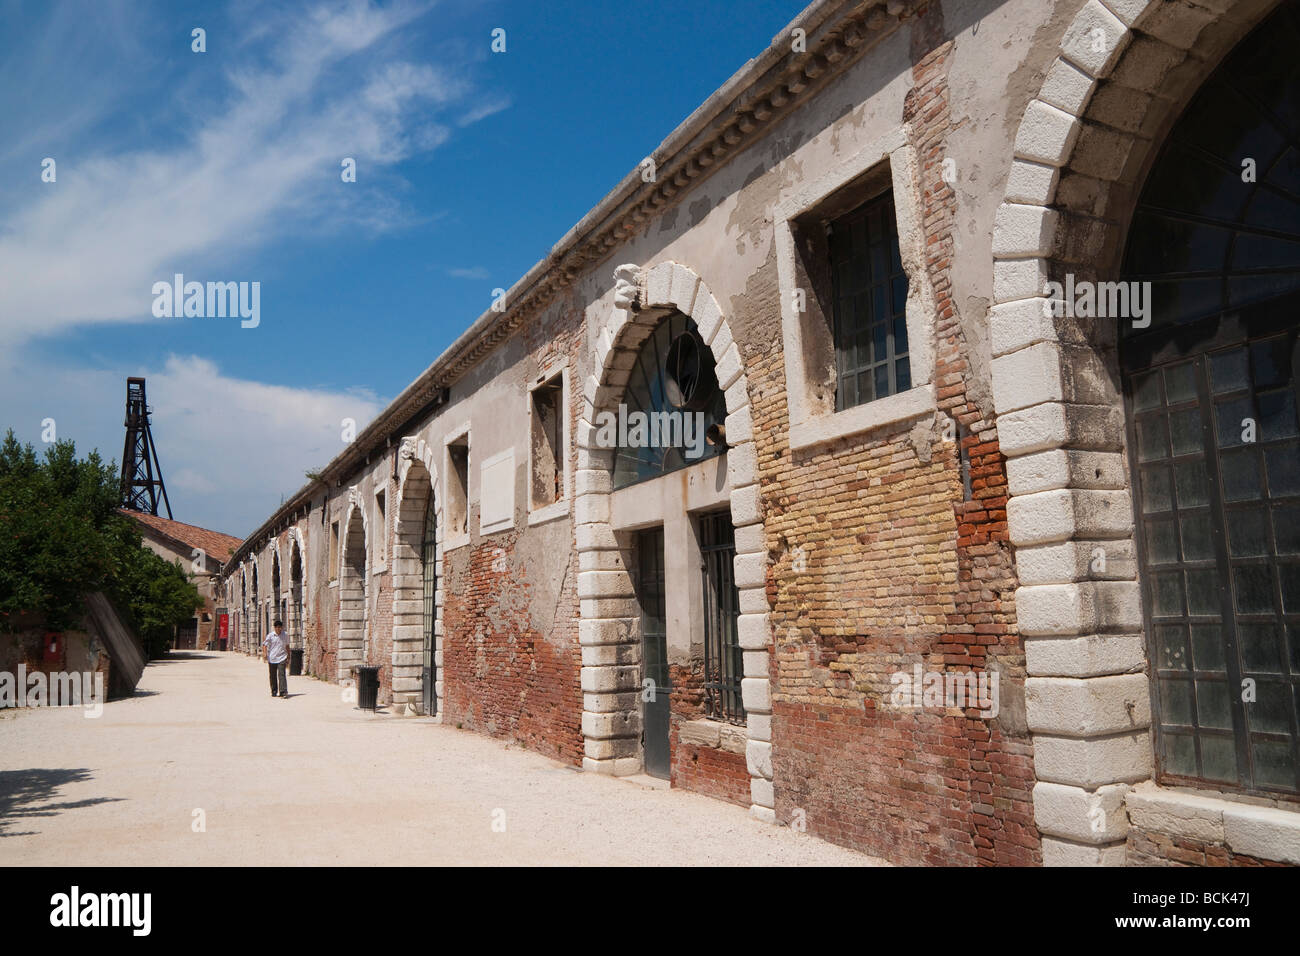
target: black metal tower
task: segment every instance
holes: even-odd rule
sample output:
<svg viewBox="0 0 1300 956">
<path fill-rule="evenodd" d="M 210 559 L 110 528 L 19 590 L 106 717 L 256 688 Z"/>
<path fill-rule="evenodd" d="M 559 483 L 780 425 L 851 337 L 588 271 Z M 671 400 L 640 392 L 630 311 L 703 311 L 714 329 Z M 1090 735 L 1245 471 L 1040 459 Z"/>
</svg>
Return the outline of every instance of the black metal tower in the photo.
<svg viewBox="0 0 1300 956">
<path fill-rule="evenodd" d="M 157 515 L 160 495 L 166 508 L 168 519 L 173 517 L 163 481 L 149 422 L 150 410 L 145 401 L 145 378 L 131 377 L 127 380 L 126 431 L 121 474 L 121 503 L 124 508 Z"/>
</svg>

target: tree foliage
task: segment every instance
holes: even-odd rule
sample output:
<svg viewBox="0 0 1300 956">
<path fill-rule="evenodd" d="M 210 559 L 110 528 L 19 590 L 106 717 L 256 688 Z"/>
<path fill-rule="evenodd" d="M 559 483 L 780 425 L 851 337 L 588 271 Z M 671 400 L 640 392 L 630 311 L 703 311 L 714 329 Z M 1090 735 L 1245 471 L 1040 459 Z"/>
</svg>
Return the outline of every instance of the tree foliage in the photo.
<svg viewBox="0 0 1300 956">
<path fill-rule="evenodd" d="M 104 590 L 144 643 L 151 658 L 164 652 L 175 625 L 189 619 L 203 603 L 197 589 L 188 579 L 179 562 L 171 563 L 144 546 L 136 523 L 117 513 L 118 485 L 113 463 L 105 464 L 95 451 L 79 461 L 73 441 L 56 441 L 39 460 L 31 445 L 19 445 L 11 429 L 0 446 L 0 630 L 11 629 L 19 615 L 38 613 L 52 631 L 77 627 L 84 613 L 83 594 Z"/>
</svg>

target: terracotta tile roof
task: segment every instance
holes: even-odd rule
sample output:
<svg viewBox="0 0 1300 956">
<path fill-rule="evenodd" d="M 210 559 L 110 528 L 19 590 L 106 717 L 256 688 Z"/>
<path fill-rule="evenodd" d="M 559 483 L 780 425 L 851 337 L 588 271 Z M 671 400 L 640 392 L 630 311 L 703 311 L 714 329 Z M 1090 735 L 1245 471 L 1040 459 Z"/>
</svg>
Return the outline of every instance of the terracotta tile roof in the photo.
<svg viewBox="0 0 1300 956">
<path fill-rule="evenodd" d="M 137 511 L 119 508 L 118 512 L 158 532 L 193 548 L 200 548 L 208 555 L 220 562 L 225 563 L 243 541 L 239 538 L 188 524 Z"/>
</svg>

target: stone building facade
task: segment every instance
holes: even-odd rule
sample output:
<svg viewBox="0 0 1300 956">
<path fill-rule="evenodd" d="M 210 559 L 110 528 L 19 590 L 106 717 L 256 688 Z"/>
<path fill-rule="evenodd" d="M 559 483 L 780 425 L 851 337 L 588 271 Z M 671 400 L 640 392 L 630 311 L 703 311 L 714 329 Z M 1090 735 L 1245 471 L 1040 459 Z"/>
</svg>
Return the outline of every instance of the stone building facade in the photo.
<svg viewBox="0 0 1300 956">
<path fill-rule="evenodd" d="M 1296 548 L 1298 325 L 1290 298 L 1300 287 L 1300 229 L 1297 84 L 1285 43 L 1300 36 L 1298 4 L 1268 0 L 819 0 L 688 118 L 322 471 L 247 539 L 224 569 L 225 598 L 245 650 L 278 608 L 314 676 L 345 681 L 359 662 L 381 667 L 381 699 L 395 710 L 510 739 L 594 773 L 653 775 L 751 809 L 752 815 L 906 864 L 1300 864 L 1300 548 Z M 691 455 L 607 429 L 630 409 L 697 415 L 708 437 Z"/>
</svg>

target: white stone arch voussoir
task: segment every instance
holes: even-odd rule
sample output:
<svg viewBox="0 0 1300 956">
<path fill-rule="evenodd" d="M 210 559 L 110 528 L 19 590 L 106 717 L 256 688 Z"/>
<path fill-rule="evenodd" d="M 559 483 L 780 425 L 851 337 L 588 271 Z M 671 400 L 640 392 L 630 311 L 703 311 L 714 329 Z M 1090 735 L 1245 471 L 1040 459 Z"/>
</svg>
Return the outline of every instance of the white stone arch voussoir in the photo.
<svg viewBox="0 0 1300 956">
<path fill-rule="evenodd" d="M 1046 865 L 1115 865 L 1125 863 L 1129 822 L 1125 799 L 1130 786 L 1153 775 L 1149 684 L 1127 465 L 1123 400 L 1108 372 L 1099 331 L 1050 317 L 1046 283 L 1092 259 L 1116 261 L 1125 209 L 1090 209 L 1077 196 L 1089 190 L 1059 191 L 1063 174 L 1096 183 L 1113 204 L 1131 204 L 1143 164 L 1157 145 L 1120 114 L 1128 107 L 1181 112 L 1170 104 L 1185 95 L 1188 74 L 1198 86 L 1235 33 L 1238 39 L 1250 25 L 1219 1 L 1193 6 L 1178 0 L 1088 0 L 1065 32 L 1037 97 L 1029 103 L 1017 133 L 1009 176 L 992 235 L 994 304 L 989 312 L 993 389 L 1000 446 L 1007 459 L 1009 536 L 1017 551 L 1016 614 L 1027 660 L 1026 710 L 1035 763 L 1034 806 Z M 1203 61 L 1191 74 L 1174 69 L 1189 60 Z M 1093 99 L 1105 87 L 1109 97 Z"/>
<path fill-rule="evenodd" d="M 736 528 L 735 579 L 740 592 L 739 636 L 744 653 L 743 699 L 748 716 L 747 762 L 751 776 L 752 813 L 761 819 L 775 821 L 771 761 L 771 697 L 768 660 L 771 637 L 765 588 L 766 556 L 748 384 L 740 353 L 717 301 L 694 270 L 670 260 L 643 271 L 635 265 L 620 266 L 616 272 L 615 307 L 598 333 L 593 364 L 595 374 L 587 379 L 578 429 L 575 504 L 577 545 L 580 557 L 579 585 L 585 770 L 618 775 L 640 772 L 640 669 L 630 648 L 639 641 L 639 611 L 628 572 L 618 557 L 619 546 L 609 523 L 612 451 L 596 447 L 594 422 L 599 412 L 615 407 L 625 387 L 637 350 L 668 308 L 691 317 L 716 358 L 718 383 L 725 391 L 727 408 L 726 433 L 732 521 Z"/>
<path fill-rule="evenodd" d="M 337 674 L 339 680 L 350 679 L 352 667 L 364 663 L 364 637 L 368 614 L 368 581 L 370 569 L 370 533 L 367 510 L 363 505 L 358 487 L 352 486 L 347 494 L 349 502 L 342 527 L 339 591 L 339 614 Z M 362 525 L 360 546 L 362 550 L 362 568 L 359 581 L 347 556 L 353 546 L 352 521 L 354 514 L 359 515 Z"/>
<path fill-rule="evenodd" d="M 434 689 L 437 701 L 443 700 L 442 662 L 443 656 L 443 607 L 444 587 L 441 569 L 444 534 L 435 450 L 422 439 L 407 437 L 402 440 L 399 452 L 397 523 L 392 561 L 394 595 L 393 616 L 393 693 L 395 710 L 408 715 L 421 714 L 423 707 L 422 661 L 423 647 L 423 568 L 421 552 L 426 508 L 431 500 L 435 512 L 435 558 L 439 571 L 435 595 L 434 660 L 437 676 Z"/>
</svg>

